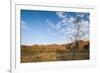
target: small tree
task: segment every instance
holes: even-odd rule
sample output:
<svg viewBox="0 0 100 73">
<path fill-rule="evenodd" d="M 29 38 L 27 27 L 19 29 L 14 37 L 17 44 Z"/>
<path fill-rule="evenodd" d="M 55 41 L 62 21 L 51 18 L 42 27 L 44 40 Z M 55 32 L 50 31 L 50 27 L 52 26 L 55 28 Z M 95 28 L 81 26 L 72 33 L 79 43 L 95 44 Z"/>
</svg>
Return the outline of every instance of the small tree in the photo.
<svg viewBox="0 0 100 73">
<path fill-rule="evenodd" d="M 64 34 L 60 37 L 64 37 L 67 42 L 70 41 L 68 42 L 72 44 L 69 45 L 70 52 L 73 54 L 71 54 L 74 58 L 76 55 L 76 53 L 79 48 L 79 41 L 82 40 L 88 40 L 89 38 L 89 13 L 85 13 L 73 12 L 56 12 L 57 16 L 58 16 L 59 20 L 56 24 L 52 21 L 51 20 L 47 20 L 47 21 L 49 24 L 51 28 L 51 31 L 55 32 L 56 30 L 57 34 L 56 35 L 60 33 Z M 67 46 L 67 43 L 66 44 Z"/>
</svg>

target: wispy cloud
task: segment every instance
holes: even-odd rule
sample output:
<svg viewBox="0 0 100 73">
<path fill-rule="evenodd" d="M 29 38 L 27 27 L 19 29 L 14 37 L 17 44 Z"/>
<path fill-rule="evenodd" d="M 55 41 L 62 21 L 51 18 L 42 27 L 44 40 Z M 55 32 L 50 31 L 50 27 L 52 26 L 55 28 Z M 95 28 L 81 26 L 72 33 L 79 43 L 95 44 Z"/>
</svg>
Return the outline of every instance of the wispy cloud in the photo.
<svg viewBox="0 0 100 73">
<path fill-rule="evenodd" d="M 48 19 L 47 22 L 50 26 L 51 28 L 50 32 L 51 31 L 55 31 L 56 29 L 56 35 L 60 36 L 58 35 L 61 34 L 63 35 L 59 37 L 65 39 L 67 39 L 65 38 L 69 39 L 73 36 L 71 35 L 75 35 L 76 32 L 77 34 L 77 24 L 79 24 L 80 27 L 79 32 L 80 32 L 79 35 L 79 39 L 89 39 L 89 15 L 86 13 L 80 13 L 76 12 L 75 16 L 71 15 L 70 18 L 67 13 L 68 12 L 56 12 L 57 16 L 61 19 L 55 24 L 53 24 L 53 22 Z M 77 21 L 77 18 L 79 18 L 79 22 L 77 23 L 74 21 Z M 81 36 L 85 35 L 84 36 L 84 37 Z"/>
<path fill-rule="evenodd" d="M 61 18 L 65 18 L 64 13 L 65 12 L 56 12 L 57 15 Z"/>
<path fill-rule="evenodd" d="M 55 29 L 57 27 L 48 19 L 46 19 L 46 21 L 52 29 Z"/>
<path fill-rule="evenodd" d="M 30 30 L 31 29 L 27 24 L 25 21 L 21 20 L 21 28 L 24 30 Z"/>
<path fill-rule="evenodd" d="M 87 14 L 83 13 L 77 12 L 76 15 L 77 13 L 77 17 L 80 17 L 82 18 Z"/>
</svg>

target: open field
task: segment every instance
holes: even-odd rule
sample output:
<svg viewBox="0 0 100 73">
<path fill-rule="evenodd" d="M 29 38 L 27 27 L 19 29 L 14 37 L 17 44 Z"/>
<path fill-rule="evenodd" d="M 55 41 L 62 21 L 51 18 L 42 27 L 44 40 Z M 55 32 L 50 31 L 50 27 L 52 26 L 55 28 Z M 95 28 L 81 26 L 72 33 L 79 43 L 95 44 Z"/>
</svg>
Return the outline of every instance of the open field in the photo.
<svg viewBox="0 0 100 73">
<path fill-rule="evenodd" d="M 49 10 L 51 11 L 45 10 L 32 10 L 22 9 L 21 12 L 21 18 L 20 22 L 21 28 L 21 39 L 20 37 L 21 43 L 21 50 L 20 48 L 21 56 L 21 63 L 25 63 L 40 62 L 58 61 L 63 61 L 85 60 L 89 60 L 90 54 L 89 56 L 90 49 L 89 44 L 90 46 L 89 38 L 90 40 L 90 12 L 82 12 L 62 10 L 63 11 L 55 11 Z"/>
<path fill-rule="evenodd" d="M 28 46 L 22 45 L 21 48 L 21 63 L 25 63 L 36 62 L 41 62 L 56 61 L 61 61 L 76 60 L 85 60 L 89 59 L 89 48 L 84 47 L 86 44 L 82 46 L 82 44 L 80 44 L 80 46 L 81 48 L 77 50 L 75 55 L 73 56 L 71 51 L 70 50 L 70 49 L 65 48 L 65 45 L 62 45 L 52 44 L 50 45 L 36 45 Z"/>
</svg>

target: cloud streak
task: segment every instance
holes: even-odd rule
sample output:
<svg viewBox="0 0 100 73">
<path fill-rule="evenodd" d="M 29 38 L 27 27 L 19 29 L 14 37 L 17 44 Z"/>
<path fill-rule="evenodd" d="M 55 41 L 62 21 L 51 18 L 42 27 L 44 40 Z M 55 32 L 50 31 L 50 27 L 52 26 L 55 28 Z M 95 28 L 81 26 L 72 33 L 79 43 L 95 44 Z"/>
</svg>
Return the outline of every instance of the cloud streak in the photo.
<svg viewBox="0 0 100 73">
<path fill-rule="evenodd" d="M 24 30 L 30 30 L 31 29 L 28 25 L 27 27 L 27 23 L 25 21 L 21 20 L 21 28 Z"/>
<path fill-rule="evenodd" d="M 56 12 L 57 16 L 61 19 L 55 24 L 51 21 L 48 19 L 47 22 L 49 25 L 51 29 L 51 31 L 56 31 L 56 35 L 60 36 L 58 35 L 61 34 L 63 35 L 60 37 L 66 39 L 66 37 L 68 41 L 71 37 L 72 39 L 74 34 L 75 35 L 77 32 L 78 26 L 77 25 L 81 26 L 80 27 L 78 31 L 79 31 L 79 35 L 78 39 L 86 40 L 89 39 L 89 14 L 85 13 L 82 13 L 74 12 L 75 15 L 74 16 L 72 15 L 69 16 L 67 13 L 68 12 Z"/>
</svg>

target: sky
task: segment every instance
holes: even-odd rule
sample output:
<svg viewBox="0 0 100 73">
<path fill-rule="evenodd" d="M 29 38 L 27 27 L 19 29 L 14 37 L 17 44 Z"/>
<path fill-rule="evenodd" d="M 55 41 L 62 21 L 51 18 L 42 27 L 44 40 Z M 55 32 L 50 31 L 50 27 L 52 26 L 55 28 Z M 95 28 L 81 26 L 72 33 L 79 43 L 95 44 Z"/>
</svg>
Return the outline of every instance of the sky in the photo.
<svg viewBox="0 0 100 73">
<path fill-rule="evenodd" d="M 75 32 L 75 29 L 74 30 L 73 32 L 72 29 L 73 28 L 75 28 L 75 26 L 76 22 L 74 21 L 78 18 L 80 19 L 80 23 L 83 24 L 81 29 L 80 31 L 83 31 L 82 29 L 86 29 L 85 31 L 88 32 L 89 32 L 89 28 L 88 26 L 90 21 L 89 18 L 90 14 L 88 13 L 72 12 L 61 12 L 51 11 L 47 11 L 31 10 L 21 10 L 21 18 L 20 22 L 22 23 L 20 23 L 21 29 L 21 44 L 24 45 L 42 44 L 62 44 L 67 42 L 70 41 L 71 34 Z M 89 39 L 89 33 L 87 33 L 87 34 L 84 39 Z"/>
</svg>

